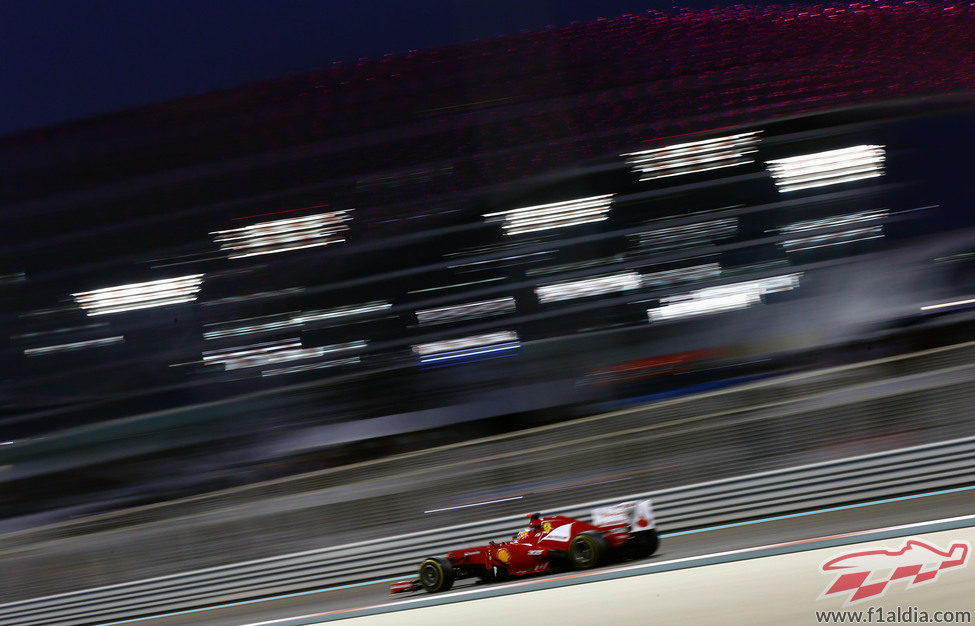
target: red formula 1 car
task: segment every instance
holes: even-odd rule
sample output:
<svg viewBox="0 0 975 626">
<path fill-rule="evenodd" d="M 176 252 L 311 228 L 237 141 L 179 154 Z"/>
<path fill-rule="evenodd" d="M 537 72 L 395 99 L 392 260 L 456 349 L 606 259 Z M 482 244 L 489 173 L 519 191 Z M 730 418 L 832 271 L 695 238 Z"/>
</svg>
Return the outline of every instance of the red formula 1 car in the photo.
<svg viewBox="0 0 975 626">
<path fill-rule="evenodd" d="M 593 522 L 589 523 L 560 515 L 550 516 L 532 515 L 528 527 L 517 533 L 511 541 L 491 542 L 486 545 L 451 552 L 444 557 L 428 557 L 418 566 L 418 579 L 392 583 L 390 593 L 410 592 L 423 589 L 429 592 L 445 591 L 451 588 L 455 580 L 474 577 L 487 581 L 564 569 L 587 569 L 611 558 L 641 558 L 652 555 L 659 545 L 651 501 L 643 500 L 622 503 L 614 506 L 594 509 L 592 513 Z"/>
</svg>

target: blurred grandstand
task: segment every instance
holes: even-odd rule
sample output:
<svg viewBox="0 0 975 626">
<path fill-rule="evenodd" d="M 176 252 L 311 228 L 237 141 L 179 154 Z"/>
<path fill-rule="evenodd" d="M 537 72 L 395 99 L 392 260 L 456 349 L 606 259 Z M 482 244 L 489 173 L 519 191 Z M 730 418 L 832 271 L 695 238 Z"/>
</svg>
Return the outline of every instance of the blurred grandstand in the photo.
<svg viewBox="0 0 975 626">
<path fill-rule="evenodd" d="M 910 2 L 646 13 L 434 50 L 400 54 L 0 139 L 2 249 L 0 277 L 5 334 L 0 415 L 1 516 L 18 528 L 566 418 L 628 402 L 828 363 L 849 361 L 957 340 L 970 330 L 975 247 L 963 156 L 975 140 L 971 112 L 975 65 L 973 5 Z"/>
</svg>

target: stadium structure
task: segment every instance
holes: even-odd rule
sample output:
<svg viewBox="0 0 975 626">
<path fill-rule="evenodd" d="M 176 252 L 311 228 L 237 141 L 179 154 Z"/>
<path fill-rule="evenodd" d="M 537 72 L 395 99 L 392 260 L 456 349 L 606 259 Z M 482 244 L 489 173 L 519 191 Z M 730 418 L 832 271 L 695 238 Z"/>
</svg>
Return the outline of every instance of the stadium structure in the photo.
<svg viewBox="0 0 975 626">
<path fill-rule="evenodd" d="M 975 85 L 975 8 L 968 4 L 907 2 L 649 12 L 427 51 L 409 52 L 5 137 L 0 142 L 4 338 L 1 479 L 24 493 L 47 493 L 37 485 L 102 485 L 126 466 L 128 477 L 154 475 L 162 458 L 186 457 L 187 490 L 213 487 L 211 472 L 331 451 L 324 463 L 342 462 L 350 444 L 483 419 L 518 425 L 545 411 L 618 397 L 605 389 L 647 392 L 662 373 L 695 373 L 799 354 L 878 332 L 924 306 L 950 305 L 950 282 L 930 280 L 916 267 L 935 258 L 967 263 L 970 242 L 931 238 L 972 224 L 945 189 L 971 134 L 971 91 Z M 197 463 L 193 450 L 225 451 Z"/>
</svg>

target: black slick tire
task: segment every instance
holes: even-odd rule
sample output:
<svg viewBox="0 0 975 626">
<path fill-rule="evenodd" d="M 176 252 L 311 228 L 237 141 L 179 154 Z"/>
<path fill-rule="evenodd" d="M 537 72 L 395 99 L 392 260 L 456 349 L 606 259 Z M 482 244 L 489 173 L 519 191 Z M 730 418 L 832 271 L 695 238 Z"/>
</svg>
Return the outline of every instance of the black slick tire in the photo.
<svg viewBox="0 0 975 626">
<path fill-rule="evenodd" d="M 589 569 L 596 566 L 606 552 L 607 547 L 604 538 L 598 533 L 587 531 L 575 536 L 570 542 L 567 556 L 570 566 L 575 569 Z"/>
<path fill-rule="evenodd" d="M 659 537 L 656 529 L 650 529 L 633 533 L 630 544 L 630 552 L 633 558 L 646 558 L 654 554 L 659 546 Z"/>
<path fill-rule="evenodd" d="M 421 586 L 428 592 L 431 593 L 446 591 L 452 587 L 455 579 L 455 573 L 452 565 L 446 558 L 440 557 L 432 557 L 423 561 L 418 568 L 418 574 Z"/>
</svg>

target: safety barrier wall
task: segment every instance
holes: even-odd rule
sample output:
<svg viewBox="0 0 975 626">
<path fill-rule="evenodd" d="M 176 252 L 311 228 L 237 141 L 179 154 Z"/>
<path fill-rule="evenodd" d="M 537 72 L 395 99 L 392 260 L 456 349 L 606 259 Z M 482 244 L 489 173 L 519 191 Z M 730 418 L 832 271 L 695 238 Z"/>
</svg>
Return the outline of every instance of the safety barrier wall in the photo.
<svg viewBox="0 0 975 626">
<path fill-rule="evenodd" d="M 975 364 L 967 362 L 975 348 L 969 344 L 949 348 L 675 400 L 545 428 L 220 493 L 209 496 L 0 537 L 0 603 L 149 578 L 408 533 L 534 510 L 558 510 L 565 504 L 680 487 L 694 483 L 975 435 Z M 426 513 L 432 510 L 517 495 L 518 500 Z"/>
<path fill-rule="evenodd" d="M 83 624 L 122 619 L 161 612 L 396 575 L 408 576 L 421 558 L 490 539 L 506 537 L 523 522 L 523 516 L 507 516 L 488 520 L 282 556 L 0 605 L 0 623 L 14 625 Z M 653 498 L 659 527 L 671 530 L 914 491 L 975 482 L 975 437 L 955 440 L 709 482 L 646 493 L 628 494 L 622 499 Z M 560 508 L 567 515 L 587 519 L 592 508 L 621 500 L 613 497 Z"/>
<path fill-rule="evenodd" d="M 108 531 L 179 517 L 183 518 L 229 507 L 239 507 L 249 503 L 330 489 L 337 485 L 359 483 L 391 475 L 454 464 L 459 460 L 472 458 L 483 459 L 512 449 L 529 450 L 543 446 L 564 444 L 589 437 L 596 433 L 619 432 L 653 423 L 664 424 L 680 419 L 737 410 L 800 399 L 854 385 L 959 367 L 964 368 L 975 360 L 975 341 L 959 345 L 817 372 L 781 378 L 696 396 L 680 398 L 610 414 L 453 446 L 275 480 L 167 503 L 90 517 L 66 523 L 0 536 L 0 550 Z"/>
</svg>

